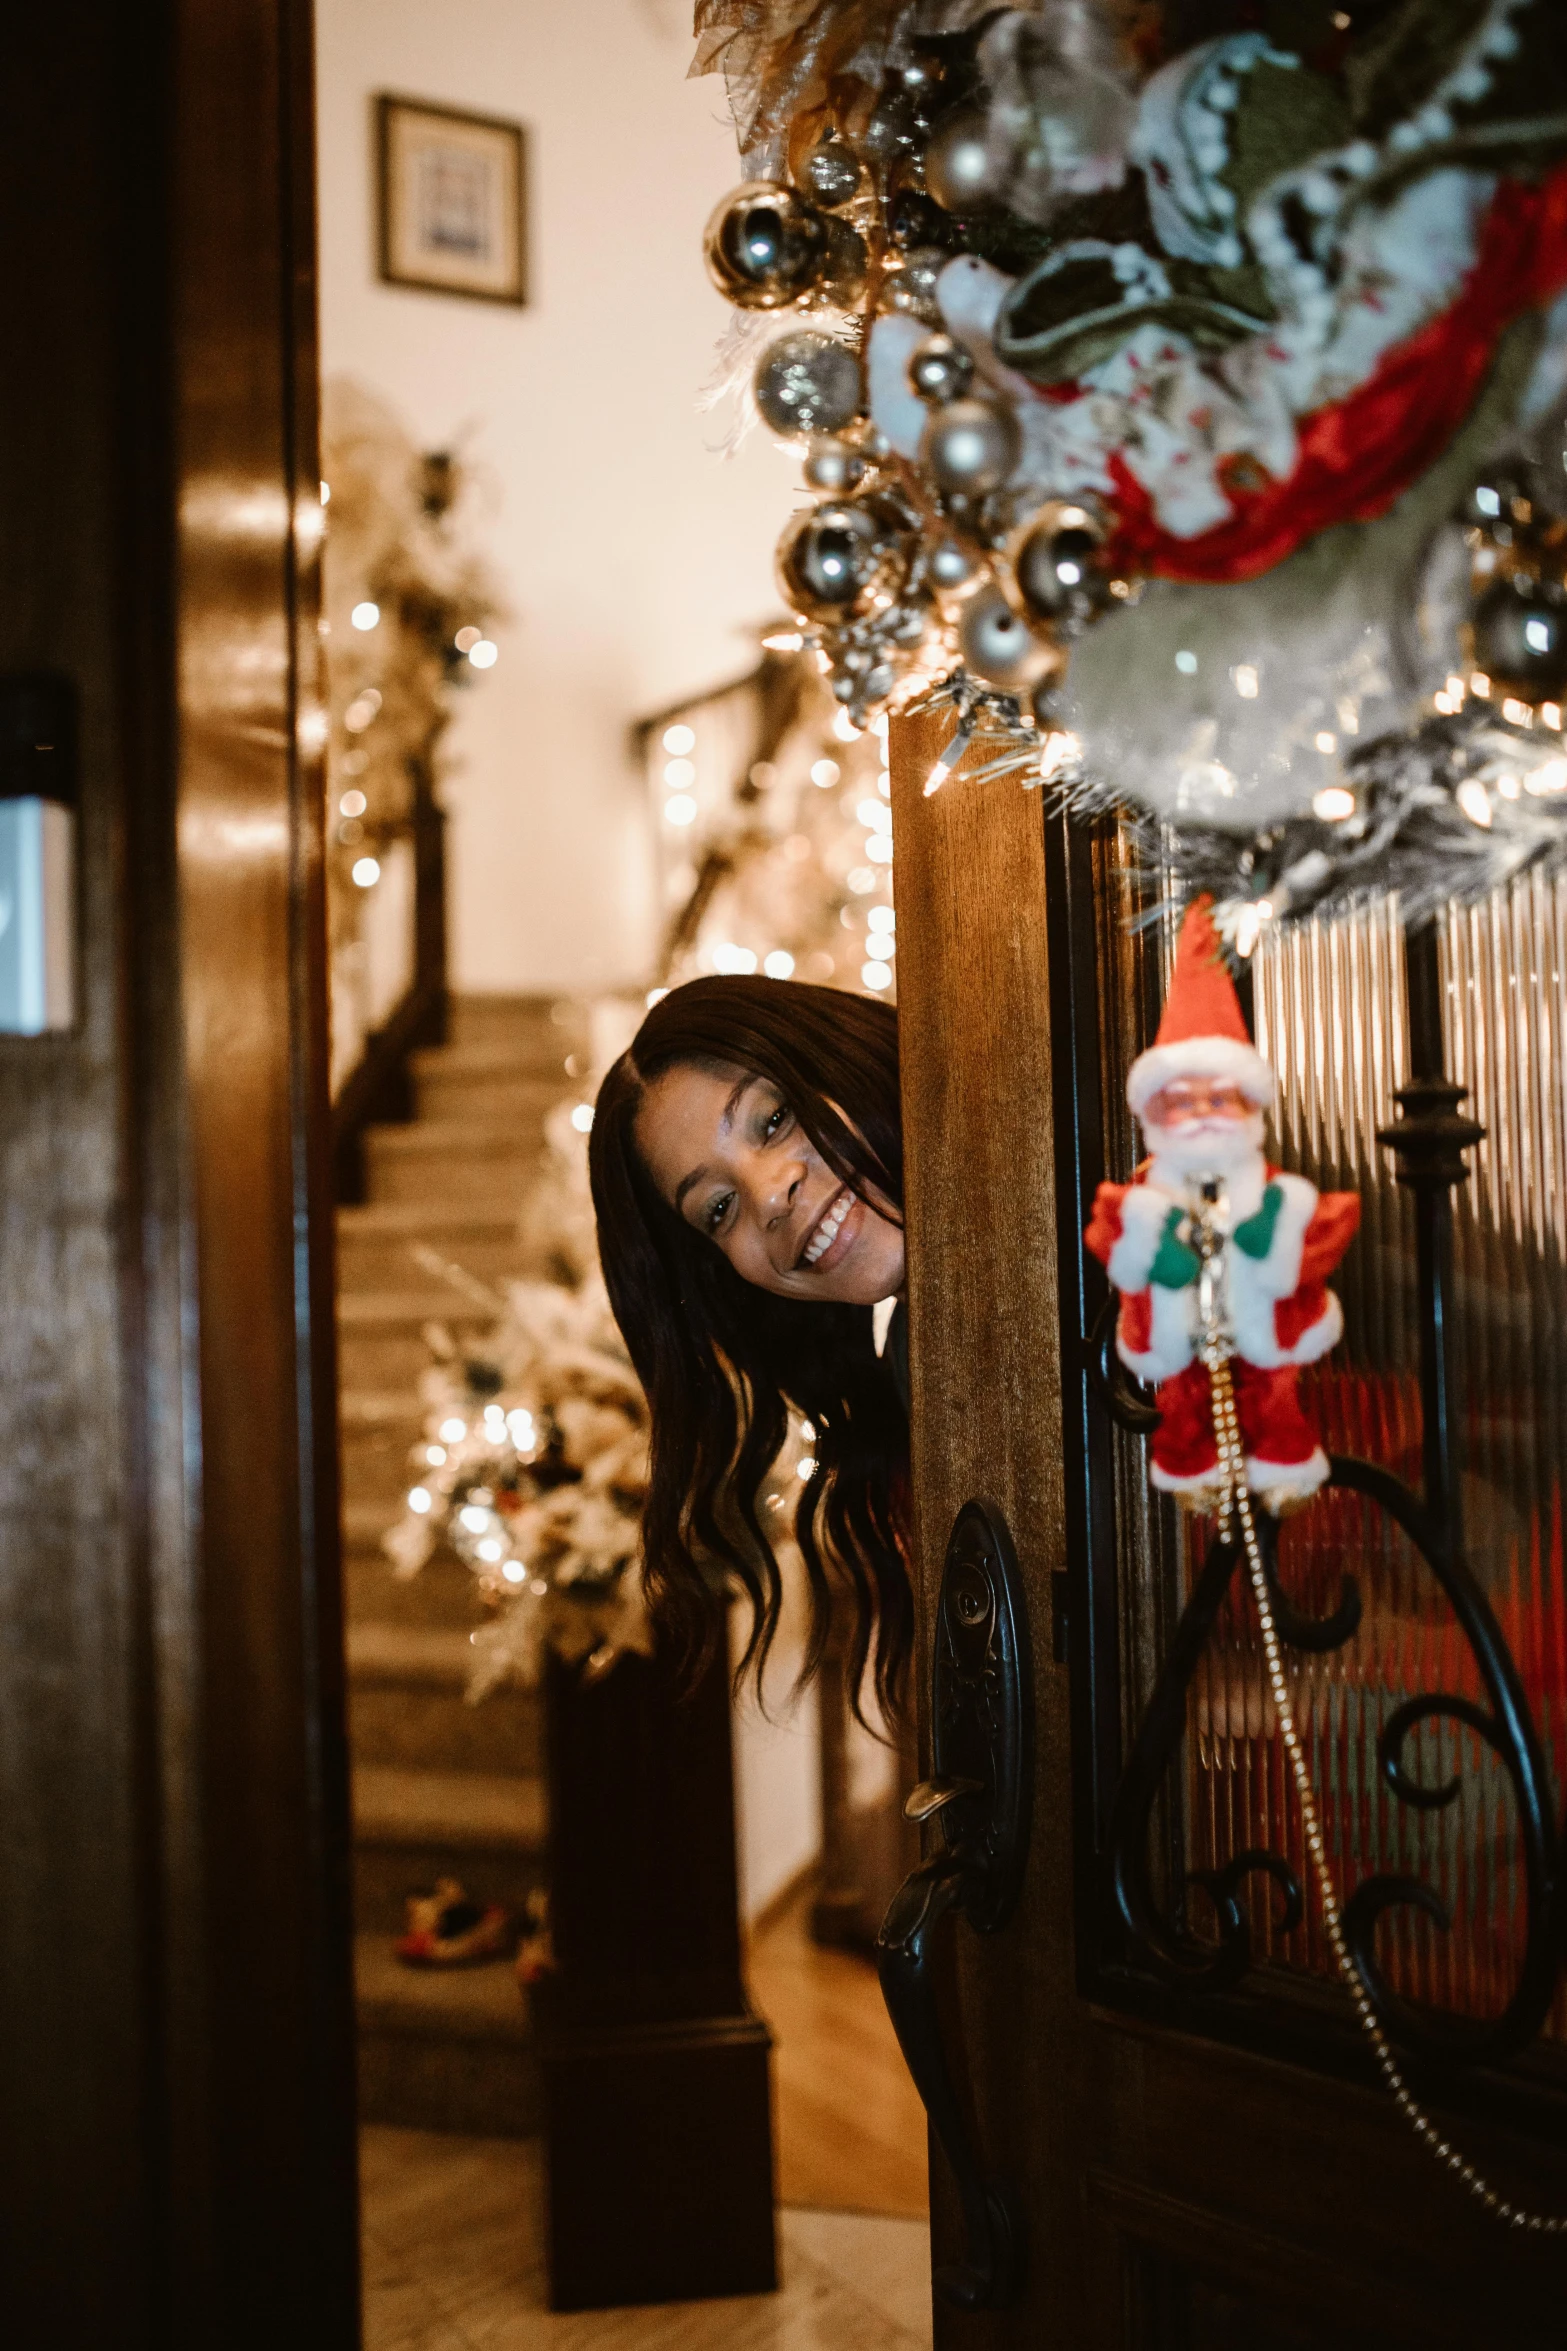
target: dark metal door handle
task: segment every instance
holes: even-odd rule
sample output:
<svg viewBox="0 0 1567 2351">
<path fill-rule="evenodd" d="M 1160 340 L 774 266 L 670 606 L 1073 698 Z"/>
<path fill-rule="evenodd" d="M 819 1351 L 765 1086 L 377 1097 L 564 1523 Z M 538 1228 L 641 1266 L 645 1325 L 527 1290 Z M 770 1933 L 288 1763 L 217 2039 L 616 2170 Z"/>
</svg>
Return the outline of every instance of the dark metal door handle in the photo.
<svg viewBox="0 0 1567 2351">
<path fill-rule="evenodd" d="M 1023 2283 L 1021 2211 L 1007 2184 L 986 2177 L 942 2041 L 932 1968 L 932 1937 L 941 1917 L 954 1910 L 980 1932 L 994 1932 L 1012 1915 L 1021 1888 L 1030 1828 L 1032 1720 L 1030 1660 L 1021 1586 L 1008 1524 L 997 1506 L 974 1498 L 957 1515 L 948 1544 L 939 1599 L 932 1673 L 933 1778 L 914 1791 L 905 1808 L 909 1818 L 937 1821 L 942 1844 L 905 1879 L 889 1906 L 877 1943 L 881 1988 L 903 2053 L 960 2192 L 968 2239 L 967 2259 L 935 2271 L 934 2286 L 949 2303 L 968 2309 L 1007 2307 Z"/>
</svg>

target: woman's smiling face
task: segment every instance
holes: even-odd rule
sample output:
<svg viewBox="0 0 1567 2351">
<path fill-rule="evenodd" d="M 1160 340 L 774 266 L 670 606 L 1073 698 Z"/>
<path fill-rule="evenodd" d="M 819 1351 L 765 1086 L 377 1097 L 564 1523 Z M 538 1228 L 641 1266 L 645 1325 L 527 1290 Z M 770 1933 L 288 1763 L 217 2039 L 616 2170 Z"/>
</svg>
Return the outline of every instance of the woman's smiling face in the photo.
<svg viewBox="0 0 1567 2351">
<path fill-rule="evenodd" d="M 773 1082 L 749 1071 L 679 1065 L 648 1085 L 635 1123 L 636 1145 L 662 1197 L 693 1229 L 714 1241 L 742 1279 L 782 1296 L 824 1302 L 871 1304 L 901 1291 L 906 1273 L 902 1226 L 856 1195 L 826 1163 Z"/>
</svg>

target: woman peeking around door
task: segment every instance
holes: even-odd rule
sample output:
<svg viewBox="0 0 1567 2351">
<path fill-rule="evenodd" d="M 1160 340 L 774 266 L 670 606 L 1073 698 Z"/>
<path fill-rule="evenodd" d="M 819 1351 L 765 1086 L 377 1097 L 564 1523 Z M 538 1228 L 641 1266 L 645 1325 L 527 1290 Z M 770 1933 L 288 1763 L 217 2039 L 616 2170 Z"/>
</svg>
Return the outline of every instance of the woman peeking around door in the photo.
<svg viewBox="0 0 1567 2351">
<path fill-rule="evenodd" d="M 793 1528 L 809 1580 L 811 1623 L 805 1672 L 819 1665 L 835 1611 L 847 1615 L 849 1690 L 858 1691 L 869 1662 L 882 1711 L 895 1713 L 912 1642 L 913 1601 L 903 1549 L 908 1449 L 902 1160 L 896 1014 L 886 1004 L 829 989 L 751 976 L 695 980 L 660 999 L 600 1087 L 589 1146 L 592 1188 L 607 1295 L 650 1403 L 653 1456 L 644 1519 L 644 1576 L 652 1612 L 690 1655 L 709 1655 L 721 1635 L 729 1576 L 747 1593 L 752 1620 L 741 1671 L 763 1667 L 783 1605 L 779 1562 L 756 1506 L 757 1490 L 785 1440 L 790 1406 L 815 1429 L 816 1473 L 802 1483 Z"/>
</svg>

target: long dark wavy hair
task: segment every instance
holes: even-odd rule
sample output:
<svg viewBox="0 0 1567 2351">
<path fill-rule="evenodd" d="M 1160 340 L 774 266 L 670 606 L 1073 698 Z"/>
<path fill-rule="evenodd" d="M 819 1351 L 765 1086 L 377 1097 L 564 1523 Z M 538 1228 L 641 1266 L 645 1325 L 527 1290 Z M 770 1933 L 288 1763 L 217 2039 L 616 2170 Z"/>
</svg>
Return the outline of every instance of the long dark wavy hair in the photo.
<svg viewBox="0 0 1567 2351">
<path fill-rule="evenodd" d="M 590 1140 L 590 1171 L 602 1266 L 610 1303 L 649 1401 L 653 1451 L 644 1518 L 644 1575 L 651 1608 L 694 1669 L 711 1657 L 722 1629 L 726 1583 L 733 1577 L 750 1599 L 751 1631 L 739 1671 L 761 1674 L 781 1616 L 779 1563 L 757 1505 L 759 1489 L 786 1436 L 790 1404 L 814 1427 L 817 1471 L 802 1484 L 793 1528 L 809 1579 L 811 1617 L 803 1677 L 818 1670 L 835 1617 L 848 1630 L 847 1685 L 857 1699 L 869 1660 L 881 1709 L 895 1717 L 912 1640 L 913 1602 L 899 1533 L 908 1448 L 907 1419 L 887 1368 L 875 1355 L 870 1307 L 784 1298 L 744 1281 L 715 1244 L 663 1201 L 636 1147 L 634 1124 L 648 1085 L 677 1066 L 753 1072 L 775 1085 L 828 1166 L 864 1198 L 872 1189 L 901 1213 L 903 1193 L 896 1012 L 880 1001 L 798 983 L 736 976 L 694 980 L 659 999 L 599 1090 Z"/>
</svg>

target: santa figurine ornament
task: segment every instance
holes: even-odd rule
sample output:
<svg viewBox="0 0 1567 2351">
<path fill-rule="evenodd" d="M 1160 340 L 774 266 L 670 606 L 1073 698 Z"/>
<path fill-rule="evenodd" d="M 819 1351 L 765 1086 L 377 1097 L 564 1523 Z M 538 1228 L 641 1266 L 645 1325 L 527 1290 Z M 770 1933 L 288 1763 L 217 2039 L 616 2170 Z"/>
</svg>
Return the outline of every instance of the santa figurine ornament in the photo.
<svg viewBox="0 0 1567 2351">
<path fill-rule="evenodd" d="M 1209 1243 L 1250 1491 L 1274 1515 L 1299 1506 L 1327 1479 L 1329 1463 L 1297 1394 L 1298 1367 L 1323 1357 L 1342 1335 L 1342 1312 L 1323 1279 L 1339 1263 L 1357 1227 L 1361 1204 L 1353 1193 L 1320 1194 L 1310 1182 L 1269 1165 L 1263 1145 L 1264 1114 L 1276 1094 L 1276 1076 L 1250 1039 L 1204 898 L 1188 908 L 1179 938 L 1173 977 L 1155 1041 L 1131 1066 L 1126 1093 L 1150 1154 L 1127 1185 L 1101 1184 L 1085 1239 L 1121 1295 L 1116 1348 L 1130 1372 L 1156 1386 L 1160 1420 L 1151 1442 L 1151 1481 L 1197 1508 L 1215 1507 L 1223 1497 L 1210 1371 L 1202 1356 L 1200 1237 Z"/>
</svg>

